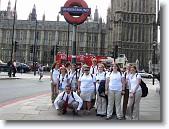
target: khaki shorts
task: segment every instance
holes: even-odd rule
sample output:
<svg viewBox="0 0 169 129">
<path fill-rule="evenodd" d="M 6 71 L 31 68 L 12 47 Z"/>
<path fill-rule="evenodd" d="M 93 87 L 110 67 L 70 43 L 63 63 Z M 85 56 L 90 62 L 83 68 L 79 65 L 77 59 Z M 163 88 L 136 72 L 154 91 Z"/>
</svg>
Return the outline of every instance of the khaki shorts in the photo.
<svg viewBox="0 0 169 129">
<path fill-rule="evenodd" d="M 94 95 L 94 91 L 90 91 L 88 92 L 82 92 L 81 91 L 80 96 L 83 101 L 91 101 L 92 100 Z"/>
</svg>

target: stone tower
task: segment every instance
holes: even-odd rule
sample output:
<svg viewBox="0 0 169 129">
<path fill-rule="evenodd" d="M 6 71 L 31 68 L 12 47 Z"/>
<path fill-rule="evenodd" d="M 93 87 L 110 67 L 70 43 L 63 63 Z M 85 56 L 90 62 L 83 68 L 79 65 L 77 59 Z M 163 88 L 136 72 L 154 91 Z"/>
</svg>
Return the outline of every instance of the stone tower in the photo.
<svg viewBox="0 0 169 129">
<path fill-rule="evenodd" d="M 108 17 L 109 27 L 109 39 L 108 48 L 109 48 L 108 52 L 111 53 L 113 50 L 115 45 L 118 45 L 119 50 L 119 54 L 125 54 L 127 58 L 129 63 L 135 63 L 138 58 L 139 61 L 140 69 L 142 68 L 146 69 L 148 66 L 148 61 L 152 59 L 153 49 L 152 43 L 157 40 L 157 26 L 154 24 L 156 19 L 156 0 L 111 0 L 111 7 L 109 11 Z"/>
<path fill-rule="evenodd" d="M 94 22 L 98 23 L 99 21 L 99 16 L 97 6 L 96 7 L 94 15 Z"/>
</svg>

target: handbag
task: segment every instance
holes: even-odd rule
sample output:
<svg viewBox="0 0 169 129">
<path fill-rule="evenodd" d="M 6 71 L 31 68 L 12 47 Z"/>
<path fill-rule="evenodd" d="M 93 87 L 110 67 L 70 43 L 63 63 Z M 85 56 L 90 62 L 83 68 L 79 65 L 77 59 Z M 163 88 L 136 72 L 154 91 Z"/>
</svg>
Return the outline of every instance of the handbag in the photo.
<svg viewBox="0 0 169 129">
<path fill-rule="evenodd" d="M 105 92 L 105 80 L 101 80 L 99 84 L 98 92 L 100 93 Z"/>
</svg>

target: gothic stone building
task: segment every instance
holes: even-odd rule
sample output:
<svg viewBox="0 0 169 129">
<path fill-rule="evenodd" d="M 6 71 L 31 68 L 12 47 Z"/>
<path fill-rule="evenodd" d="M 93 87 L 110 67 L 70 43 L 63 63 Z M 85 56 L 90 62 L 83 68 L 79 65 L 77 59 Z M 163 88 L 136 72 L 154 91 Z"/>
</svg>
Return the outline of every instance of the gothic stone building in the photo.
<svg viewBox="0 0 169 129">
<path fill-rule="evenodd" d="M 107 23 L 109 25 L 108 42 L 108 47 L 107 49 L 109 53 L 109 55 L 115 45 L 118 45 L 119 49 L 119 53 L 121 53 L 125 54 L 128 60 L 128 62 L 136 62 L 137 58 L 139 61 L 140 68 L 147 68 L 149 60 L 152 60 L 153 48 L 152 42 L 157 41 L 157 26 L 155 20 L 156 22 L 156 0 L 111 0 L 111 6 L 108 10 Z"/>
<path fill-rule="evenodd" d="M 19 43 L 19 48 L 15 53 L 14 51 L 14 55 L 13 59 L 15 59 L 20 62 L 25 62 L 34 60 L 33 59 L 33 55 L 30 51 L 30 46 L 34 44 L 35 43 L 35 44 L 39 49 L 36 53 L 36 61 L 43 64 L 51 64 L 55 60 L 55 56 L 50 54 L 53 47 L 59 46 L 59 51 L 66 52 L 67 43 L 68 39 L 68 23 L 64 21 L 59 21 L 59 16 L 57 17 L 57 21 L 45 21 L 45 15 L 43 15 L 41 22 L 39 19 L 36 23 L 36 10 L 35 4 L 32 10 L 32 13 L 29 14 L 28 19 L 29 20 L 16 20 L 14 35 L 14 41 L 20 42 Z M 77 52 L 83 54 L 90 53 L 96 55 L 106 55 L 107 41 L 106 43 L 107 26 L 104 22 L 103 24 L 101 18 L 99 18 L 97 7 L 94 15 L 95 16 L 93 20 L 92 21 L 91 16 L 86 22 L 81 25 L 78 25 L 77 30 Z M 12 36 L 13 20 L 9 20 L 1 19 L 0 24 L 0 46 L 1 50 L 0 54 L 2 58 L 2 60 L 6 62 L 10 60 L 10 56 L 12 40 Z M 70 25 L 69 42 L 69 52 L 71 55 L 72 51 L 72 35 L 73 29 L 72 25 Z M 37 38 L 36 43 L 35 40 L 35 31 L 36 25 L 37 23 Z"/>
</svg>

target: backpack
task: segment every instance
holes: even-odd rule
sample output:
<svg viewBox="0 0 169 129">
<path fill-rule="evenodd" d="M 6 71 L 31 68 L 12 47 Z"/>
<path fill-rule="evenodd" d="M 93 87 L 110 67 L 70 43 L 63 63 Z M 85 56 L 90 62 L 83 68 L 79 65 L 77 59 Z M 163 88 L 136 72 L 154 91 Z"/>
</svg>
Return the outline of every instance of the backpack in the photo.
<svg viewBox="0 0 169 129">
<path fill-rule="evenodd" d="M 105 92 L 105 80 L 101 80 L 99 84 L 98 91 L 100 93 Z M 104 76 L 106 77 L 106 71 Z M 96 75 L 97 75 L 97 74 L 96 73 Z"/>
<path fill-rule="evenodd" d="M 142 96 L 140 97 L 146 97 L 148 94 L 148 88 L 145 82 L 141 79 L 140 85 L 142 90 Z M 137 78 L 138 73 L 136 76 Z"/>
<path fill-rule="evenodd" d="M 74 95 L 72 90 L 71 93 L 72 97 L 75 101 Z M 65 94 L 65 91 L 62 96 L 62 100 Z"/>
</svg>

